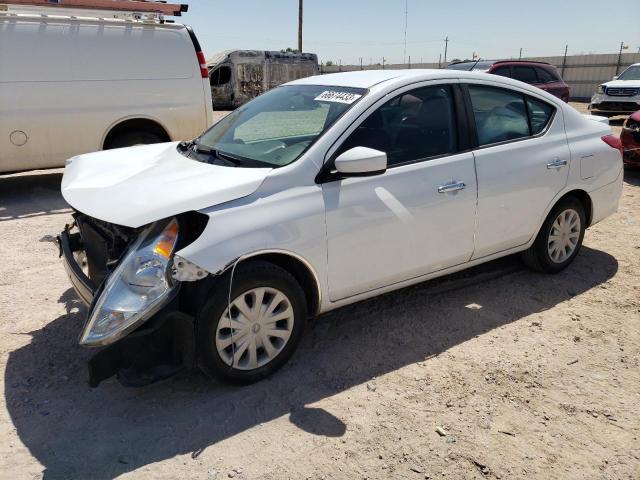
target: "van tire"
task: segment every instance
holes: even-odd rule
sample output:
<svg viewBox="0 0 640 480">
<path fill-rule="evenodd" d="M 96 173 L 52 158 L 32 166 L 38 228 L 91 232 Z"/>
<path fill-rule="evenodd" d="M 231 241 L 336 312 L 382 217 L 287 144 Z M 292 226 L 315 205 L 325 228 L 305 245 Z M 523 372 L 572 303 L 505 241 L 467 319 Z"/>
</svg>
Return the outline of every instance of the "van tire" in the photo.
<svg viewBox="0 0 640 480">
<path fill-rule="evenodd" d="M 111 149 L 128 147 L 138 145 L 145 145 L 165 142 L 165 140 L 158 135 L 154 133 L 143 131 L 130 131 L 118 135 L 110 140 L 109 144 L 105 146 L 105 150 Z"/>
</svg>

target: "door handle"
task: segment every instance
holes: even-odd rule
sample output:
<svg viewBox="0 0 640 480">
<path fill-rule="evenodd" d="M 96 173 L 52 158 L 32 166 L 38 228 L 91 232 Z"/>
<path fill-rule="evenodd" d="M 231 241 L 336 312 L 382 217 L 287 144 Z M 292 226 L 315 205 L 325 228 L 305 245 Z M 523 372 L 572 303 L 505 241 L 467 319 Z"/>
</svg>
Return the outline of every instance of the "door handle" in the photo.
<svg viewBox="0 0 640 480">
<path fill-rule="evenodd" d="M 568 164 L 567 160 L 564 160 L 557 158 L 552 161 L 553 162 L 547 163 L 546 168 L 548 169 L 559 168 L 567 165 Z"/>
<path fill-rule="evenodd" d="M 454 182 L 456 183 L 445 184 L 447 185 L 442 185 L 438 187 L 438 193 L 448 193 L 458 191 L 464 189 L 466 186 L 464 182 Z"/>
</svg>

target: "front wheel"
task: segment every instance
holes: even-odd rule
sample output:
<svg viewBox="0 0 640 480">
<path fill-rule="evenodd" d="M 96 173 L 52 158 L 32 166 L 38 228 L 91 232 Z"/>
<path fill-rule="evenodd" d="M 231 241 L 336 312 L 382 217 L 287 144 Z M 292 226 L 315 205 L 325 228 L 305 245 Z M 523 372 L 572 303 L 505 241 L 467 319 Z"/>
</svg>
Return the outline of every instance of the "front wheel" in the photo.
<svg viewBox="0 0 640 480">
<path fill-rule="evenodd" d="M 523 252 L 523 260 L 532 270 L 548 273 L 557 273 L 567 267 L 575 258 L 581 247 L 586 226 L 586 221 L 584 209 L 580 201 L 573 197 L 569 197 L 558 203 L 549 214 L 542 227 L 534 243 L 527 251 Z"/>
<path fill-rule="evenodd" d="M 204 372 L 227 382 L 247 384 L 261 380 L 280 368 L 291 356 L 300 342 L 307 317 L 306 301 L 301 288 L 293 276 L 283 269 L 267 262 L 250 261 L 245 264 L 239 264 L 234 272 L 229 296 L 229 274 L 215 286 L 211 296 L 197 316 L 197 339 L 199 363 Z"/>
</svg>

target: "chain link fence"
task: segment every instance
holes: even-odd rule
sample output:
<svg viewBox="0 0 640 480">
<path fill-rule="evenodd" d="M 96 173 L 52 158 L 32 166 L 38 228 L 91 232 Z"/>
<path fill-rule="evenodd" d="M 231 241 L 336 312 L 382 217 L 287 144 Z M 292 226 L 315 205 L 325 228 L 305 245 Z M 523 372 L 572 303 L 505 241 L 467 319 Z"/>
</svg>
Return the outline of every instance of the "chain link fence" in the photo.
<svg viewBox="0 0 640 480">
<path fill-rule="evenodd" d="M 631 64 L 640 63 L 640 53 L 604 54 L 578 55 L 540 57 L 527 57 L 521 59 L 547 62 L 555 66 L 571 89 L 571 99 L 575 101 L 588 101 L 599 84 L 609 81 Z M 321 73 L 325 74 L 343 71 L 393 69 L 430 69 L 445 68 L 447 63 L 388 64 L 380 62 L 375 64 L 351 65 L 321 65 Z"/>
</svg>

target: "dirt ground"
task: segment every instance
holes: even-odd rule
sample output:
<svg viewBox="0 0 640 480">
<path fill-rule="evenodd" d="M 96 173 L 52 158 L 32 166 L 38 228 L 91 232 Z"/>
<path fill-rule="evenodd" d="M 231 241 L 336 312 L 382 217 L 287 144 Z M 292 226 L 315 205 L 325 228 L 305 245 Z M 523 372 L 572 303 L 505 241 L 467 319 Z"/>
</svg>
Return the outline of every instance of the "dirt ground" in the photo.
<svg viewBox="0 0 640 480">
<path fill-rule="evenodd" d="M 619 212 L 587 231 L 583 250 L 570 268 L 554 277 L 530 273 L 513 257 L 493 263 L 470 276 L 425 283 L 333 312 L 311 322 L 299 351 L 285 368 L 268 380 L 243 388 L 213 383 L 197 372 L 185 372 L 161 384 L 129 390 L 112 379 L 91 390 L 85 365 L 92 352 L 76 345 L 86 310 L 71 289 L 52 244 L 38 242 L 43 235 L 58 233 L 69 219 L 69 209 L 59 194 L 60 170 L 0 177 L 0 235 L 2 274 L 0 278 L 0 358 L 5 392 L 0 401 L 0 478 L 13 479 L 203 479 L 423 479 L 427 478 L 628 479 L 640 479 L 640 173 L 627 172 Z"/>
</svg>

